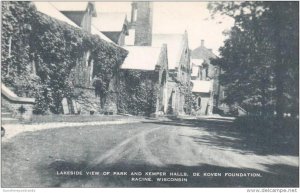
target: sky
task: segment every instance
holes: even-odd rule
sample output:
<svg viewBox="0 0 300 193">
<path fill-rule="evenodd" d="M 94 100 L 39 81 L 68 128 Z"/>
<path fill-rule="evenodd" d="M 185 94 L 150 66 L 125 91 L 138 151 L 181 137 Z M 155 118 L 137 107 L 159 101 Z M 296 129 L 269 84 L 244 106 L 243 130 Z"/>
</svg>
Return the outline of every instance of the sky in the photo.
<svg viewBox="0 0 300 193">
<path fill-rule="evenodd" d="M 191 50 L 201 45 L 200 44 L 201 40 L 204 40 L 205 47 L 212 49 L 214 53 L 218 55 L 218 49 L 222 46 L 225 39 L 226 38 L 223 34 L 223 32 L 230 29 L 233 24 L 233 20 L 227 17 L 216 17 L 215 19 L 211 19 L 209 11 L 207 8 L 207 2 L 153 2 L 153 33 L 155 34 L 160 33 L 167 34 L 171 33 L 176 34 L 182 34 L 186 29 L 189 36 L 189 45 Z M 131 6 L 131 2 L 96 2 L 96 8 L 98 12 L 126 12 L 128 21 L 130 20 Z"/>
</svg>

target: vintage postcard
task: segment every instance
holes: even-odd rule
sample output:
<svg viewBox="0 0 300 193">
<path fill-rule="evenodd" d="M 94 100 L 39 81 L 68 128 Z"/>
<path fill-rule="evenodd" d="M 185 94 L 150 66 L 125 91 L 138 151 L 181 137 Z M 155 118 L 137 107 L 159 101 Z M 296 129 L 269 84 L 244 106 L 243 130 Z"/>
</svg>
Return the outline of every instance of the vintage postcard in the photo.
<svg viewBox="0 0 300 193">
<path fill-rule="evenodd" d="M 248 188 L 247 192 L 279 190 L 297 192 L 299 185 L 299 2 L 246 1 L 180 2 L 133 1 L 120 2 L 86 1 L 1 1 L 1 189 L 8 191 L 12 188 L 109 188 L 149 187 Z"/>
</svg>

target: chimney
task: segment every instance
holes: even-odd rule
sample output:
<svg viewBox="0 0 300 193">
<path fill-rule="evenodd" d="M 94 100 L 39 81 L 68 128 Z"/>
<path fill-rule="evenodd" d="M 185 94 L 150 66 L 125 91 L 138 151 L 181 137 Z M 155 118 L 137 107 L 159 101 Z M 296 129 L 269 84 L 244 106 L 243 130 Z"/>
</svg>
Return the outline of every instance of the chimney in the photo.
<svg viewBox="0 0 300 193">
<path fill-rule="evenodd" d="M 204 47 L 204 40 L 201 40 L 201 47 Z"/>
</svg>

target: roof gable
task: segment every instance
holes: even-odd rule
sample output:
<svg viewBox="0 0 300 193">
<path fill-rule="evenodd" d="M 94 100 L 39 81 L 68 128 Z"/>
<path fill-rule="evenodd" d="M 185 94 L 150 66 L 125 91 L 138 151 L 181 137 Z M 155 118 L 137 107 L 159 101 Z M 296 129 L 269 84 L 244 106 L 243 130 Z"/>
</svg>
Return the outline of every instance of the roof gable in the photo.
<svg viewBox="0 0 300 193">
<path fill-rule="evenodd" d="M 38 12 L 42 13 L 49 16 L 53 18 L 67 23 L 68 24 L 74 26 L 72 27 L 81 28 L 77 25 L 71 20 L 58 10 L 56 8 L 52 3 L 48 2 L 37 2 L 33 1 L 33 2 L 36 7 Z"/>
<path fill-rule="evenodd" d="M 91 8 L 91 12 L 93 17 L 97 16 L 97 12 L 95 7 L 94 2 L 51 2 L 59 11 L 64 12 L 85 12 L 87 11 L 90 6 Z"/>
<path fill-rule="evenodd" d="M 185 46 L 185 42 L 184 34 L 153 34 L 152 39 L 152 46 L 162 46 L 163 44 L 167 44 L 168 55 L 169 69 L 174 69 L 177 67 L 178 67 L 182 52 Z"/>
<path fill-rule="evenodd" d="M 155 70 L 156 66 L 157 65 L 158 65 L 160 53 L 161 53 L 161 47 L 138 46 L 124 46 L 126 47 L 122 47 L 127 50 L 128 54 L 123 63 L 121 66 L 121 69 L 126 69 L 145 70 Z"/>
<path fill-rule="evenodd" d="M 65 22 L 70 25 L 77 28 L 81 28 L 77 25 L 71 20 L 59 11 L 49 2 L 34 2 L 34 4 L 36 7 L 38 12 L 42 13 L 55 19 Z M 92 26 L 91 29 L 91 34 L 96 35 L 97 35 L 102 39 L 108 42 L 113 43 L 113 42 L 102 33 Z"/>
<path fill-rule="evenodd" d="M 211 51 L 212 50 L 205 48 L 207 47 L 201 46 L 199 47 L 198 47 L 193 50 L 192 49 L 192 53 L 191 55 L 192 59 L 202 59 L 206 61 L 206 62 L 210 62 L 208 61 L 213 58 L 213 59 L 218 57 Z"/>
<path fill-rule="evenodd" d="M 98 12 L 97 17 L 92 18 L 92 25 L 102 32 L 119 32 L 123 31 L 124 24 L 125 25 L 127 25 L 127 18 L 126 13 L 99 13 Z"/>
</svg>

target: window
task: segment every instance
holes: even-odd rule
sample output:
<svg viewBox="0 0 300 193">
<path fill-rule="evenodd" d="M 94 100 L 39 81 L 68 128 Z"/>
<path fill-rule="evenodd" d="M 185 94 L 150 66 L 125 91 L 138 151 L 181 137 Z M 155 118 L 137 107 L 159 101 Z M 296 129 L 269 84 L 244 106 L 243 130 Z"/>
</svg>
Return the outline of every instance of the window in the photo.
<svg viewBox="0 0 300 193">
<path fill-rule="evenodd" d="M 12 41 L 12 36 L 10 36 L 9 38 L 9 42 L 8 45 L 9 43 L 8 48 L 8 57 L 10 58 L 11 57 L 11 53 Z"/>
<path fill-rule="evenodd" d="M 201 108 L 201 97 L 198 97 L 197 100 L 197 106 Z"/>
<path fill-rule="evenodd" d="M 137 20 L 137 9 L 134 9 L 133 21 L 136 22 Z"/>
<path fill-rule="evenodd" d="M 91 52 L 87 51 L 85 57 L 85 63 L 86 67 L 89 67 L 90 65 L 90 53 Z"/>
<path fill-rule="evenodd" d="M 173 92 L 172 95 L 172 107 L 174 110 L 175 106 L 175 92 Z"/>
<path fill-rule="evenodd" d="M 89 65 L 90 69 L 89 76 L 91 82 L 93 78 L 93 71 L 94 65 L 92 60 L 91 59 Z"/>
</svg>

